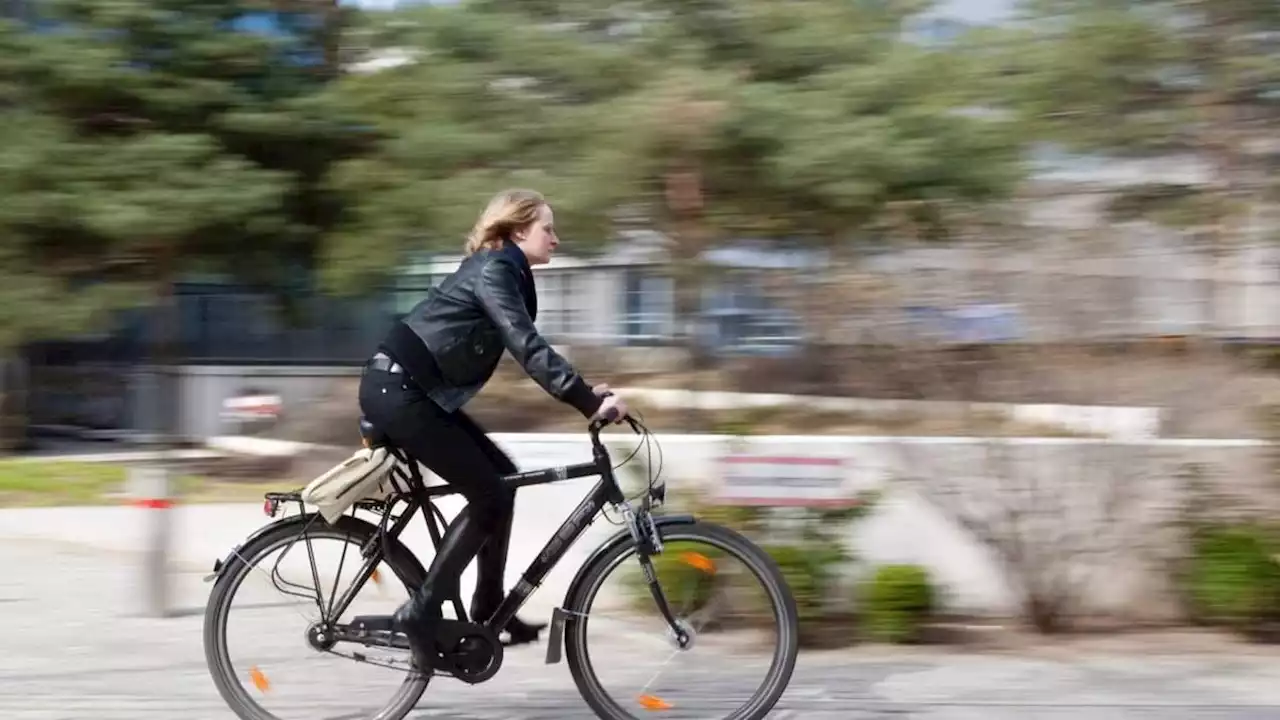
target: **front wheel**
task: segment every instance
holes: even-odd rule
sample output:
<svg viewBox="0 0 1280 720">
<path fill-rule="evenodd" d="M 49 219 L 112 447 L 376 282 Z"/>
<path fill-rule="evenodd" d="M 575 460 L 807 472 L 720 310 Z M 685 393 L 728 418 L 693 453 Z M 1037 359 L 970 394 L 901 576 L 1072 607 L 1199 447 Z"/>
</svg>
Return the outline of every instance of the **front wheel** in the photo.
<svg viewBox="0 0 1280 720">
<path fill-rule="evenodd" d="M 776 562 L 752 541 L 730 529 L 703 521 L 657 526 L 664 551 L 652 557 L 653 569 L 678 627 L 689 640 L 679 641 L 652 596 L 633 541 L 615 542 L 585 569 L 566 606 L 565 655 L 580 694 L 599 717 L 611 720 L 651 717 L 656 709 L 682 716 L 748 720 L 763 719 L 777 704 L 791 679 L 798 653 L 798 614 L 795 600 Z"/>
</svg>

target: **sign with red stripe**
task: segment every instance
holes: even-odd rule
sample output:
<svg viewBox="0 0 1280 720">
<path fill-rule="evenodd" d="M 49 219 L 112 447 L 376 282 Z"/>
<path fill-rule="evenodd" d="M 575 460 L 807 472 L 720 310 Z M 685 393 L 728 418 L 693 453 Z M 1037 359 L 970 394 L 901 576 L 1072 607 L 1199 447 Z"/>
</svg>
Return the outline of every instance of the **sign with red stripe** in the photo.
<svg viewBox="0 0 1280 720">
<path fill-rule="evenodd" d="M 858 504 L 859 500 L 846 486 L 847 459 L 840 457 L 737 453 L 722 457 L 722 480 L 718 500 L 726 504 L 756 506 L 789 507 L 846 507 Z"/>
</svg>

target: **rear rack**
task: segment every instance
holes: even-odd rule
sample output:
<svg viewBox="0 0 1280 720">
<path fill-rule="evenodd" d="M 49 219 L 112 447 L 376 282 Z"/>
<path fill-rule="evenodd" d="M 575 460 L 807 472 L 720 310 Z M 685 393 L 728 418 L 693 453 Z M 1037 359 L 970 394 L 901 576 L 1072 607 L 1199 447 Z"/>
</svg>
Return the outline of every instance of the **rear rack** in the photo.
<svg viewBox="0 0 1280 720">
<path fill-rule="evenodd" d="M 264 513 L 271 517 L 276 517 L 282 504 L 296 504 L 301 511 L 305 505 L 301 497 L 302 489 L 288 491 L 274 491 L 264 493 Z M 396 494 L 386 500 L 360 500 L 353 505 L 352 509 L 363 510 L 381 515 L 402 498 L 400 494 Z"/>
</svg>

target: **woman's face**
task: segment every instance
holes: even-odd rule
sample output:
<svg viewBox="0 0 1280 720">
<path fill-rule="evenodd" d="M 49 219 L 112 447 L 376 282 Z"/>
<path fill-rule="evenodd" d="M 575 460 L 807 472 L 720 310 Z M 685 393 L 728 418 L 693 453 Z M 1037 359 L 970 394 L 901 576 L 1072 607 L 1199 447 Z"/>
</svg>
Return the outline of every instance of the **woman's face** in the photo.
<svg viewBox="0 0 1280 720">
<path fill-rule="evenodd" d="M 539 208 L 538 219 L 523 228 L 518 229 L 515 233 L 514 242 L 525 254 L 531 265 L 545 264 L 549 262 L 553 253 L 559 242 L 555 232 L 553 212 L 549 206 L 544 204 Z"/>
</svg>

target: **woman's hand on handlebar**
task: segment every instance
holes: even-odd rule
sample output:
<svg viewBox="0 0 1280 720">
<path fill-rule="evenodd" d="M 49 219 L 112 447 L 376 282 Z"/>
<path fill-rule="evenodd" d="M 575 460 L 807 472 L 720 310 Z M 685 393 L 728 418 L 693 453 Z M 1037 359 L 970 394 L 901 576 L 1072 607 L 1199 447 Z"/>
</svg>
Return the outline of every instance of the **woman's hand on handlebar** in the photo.
<svg viewBox="0 0 1280 720">
<path fill-rule="evenodd" d="M 607 386 L 606 391 L 603 395 L 603 400 L 595 414 L 595 418 L 612 423 L 618 423 L 624 420 L 629 412 L 626 403 L 619 397 L 611 392 L 607 391 Z"/>
</svg>

